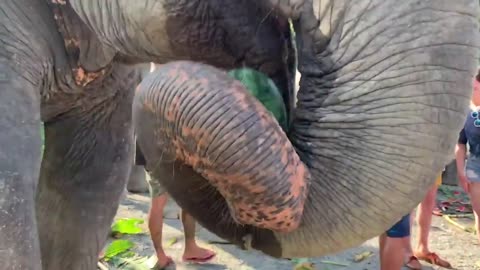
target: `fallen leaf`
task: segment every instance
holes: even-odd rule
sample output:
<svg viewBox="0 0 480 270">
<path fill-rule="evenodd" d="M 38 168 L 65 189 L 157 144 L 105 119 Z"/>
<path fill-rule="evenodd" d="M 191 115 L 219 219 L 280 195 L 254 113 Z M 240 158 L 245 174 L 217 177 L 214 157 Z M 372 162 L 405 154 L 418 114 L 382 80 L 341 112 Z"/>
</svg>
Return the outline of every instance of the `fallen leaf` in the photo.
<svg viewBox="0 0 480 270">
<path fill-rule="evenodd" d="M 145 265 L 151 269 L 153 269 L 158 260 L 156 256 L 157 255 L 153 255 L 149 257 L 144 263 Z"/>
<path fill-rule="evenodd" d="M 147 262 L 149 258 L 147 257 L 139 256 L 137 255 L 132 258 L 130 258 L 114 257 L 109 263 L 113 265 L 116 269 L 129 270 L 149 270 L 153 267 L 149 267 L 146 263 Z"/>
<path fill-rule="evenodd" d="M 104 256 L 105 261 L 108 261 L 114 257 L 125 252 L 129 251 L 134 245 L 133 241 L 120 239 L 121 240 L 116 240 L 111 243 L 106 249 Z"/>
<path fill-rule="evenodd" d="M 111 228 L 112 236 L 117 237 L 121 236 L 123 234 L 139 234 L 143 232 L 141 228 L 138 225 L 143 223 L 144 221 L 141 219 L 133 218 L 129 218 L 127 219 L 120 219 L 115 222 L 114 223 Z"/>
<path fill-rule="evenodd" d="M 374 254 L 370 251 L 367 251 L 363 252 L 354 256 L 354 262 L 360 262 L 373 255 Z"/>
<path fill-rule="evenodd" d="M 102 263 L 101 262 L 97 262 L 97 267 L 101 270 L 109 270 L 109 268 Z"/>
<path fill-rule="evenodd" d="M 304 263 L 309 262 L 308 258 L 293 258 L 289 260 L 291 261 L 295 264 L 300 264 Z"/>
<path fill-rule="evenodd" d="M 300 264 L 295 265 L 293 269 L 296 270 L 315 270 L 314 265 L 313 263 L 309 262 L 305 262 Z"/>
<path fill-rule="evenodd" d="M 331 261 L 327 261 L 324 260 L 320 261 L 322 264 L 326 264 L 330 265 L 339 266 L 345 267 L 349 266 L 349 264 L 337 262 Z"/>
<path fill-rule="evenodd" d="M 169 247 L 175 244 L 176 242 L 177 244 L 178 239 L 175 237 L 171 238 L 167 243 L 167 247 Z"/>
<path fill-rule="evenodd" d="M 112 232 L 111 235 L 112 238 L 119 239 L 123 236 L 123 234 L 118 232 Z"/>
</svg>

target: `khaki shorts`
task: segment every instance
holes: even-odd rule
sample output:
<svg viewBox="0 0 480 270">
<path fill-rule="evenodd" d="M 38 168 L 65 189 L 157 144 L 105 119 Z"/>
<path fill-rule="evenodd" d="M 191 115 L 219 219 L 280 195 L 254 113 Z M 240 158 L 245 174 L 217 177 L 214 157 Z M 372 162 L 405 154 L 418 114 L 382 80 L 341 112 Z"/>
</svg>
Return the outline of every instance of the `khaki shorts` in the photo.
<svg viewBox="0 0 480 270">
<path fill-rule="evenodd" d="M 149 189 L 151 198 L 155 198 L 165 194 L 166 193 L 166 189 L 163 187 L 158 179 L 154 178 L 149 175 L 147 178 L 147 181 L 149 185 Z"/>
<path fill-rule="evenodd" d="M 442 173 L 440 173 L 437 178 L 435 184 L 438 188 L 439 187 L 442 185 Z"/>
</svg>

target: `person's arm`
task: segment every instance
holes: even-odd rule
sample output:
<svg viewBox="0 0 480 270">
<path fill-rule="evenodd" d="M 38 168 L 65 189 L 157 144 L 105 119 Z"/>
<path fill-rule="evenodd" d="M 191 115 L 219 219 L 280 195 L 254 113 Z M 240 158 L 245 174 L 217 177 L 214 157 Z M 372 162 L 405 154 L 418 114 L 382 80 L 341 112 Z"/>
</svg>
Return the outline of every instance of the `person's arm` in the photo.
<svg viewBox="0 0 480 270">
<path fill-rule="evenodd" d="M 459 135 L 459 138 L 455 149 L 455 153 L 457 170 L 457 174 L 459 179 L 459 183 L 463 188 L 467 193 L 468 191 L 468 181 L 466 177 L 464 172 L 466 155 L 467 153 L 466 146 L 467 140 L 465 132 L 465 129 L 462 129 Z"/>
</svg>

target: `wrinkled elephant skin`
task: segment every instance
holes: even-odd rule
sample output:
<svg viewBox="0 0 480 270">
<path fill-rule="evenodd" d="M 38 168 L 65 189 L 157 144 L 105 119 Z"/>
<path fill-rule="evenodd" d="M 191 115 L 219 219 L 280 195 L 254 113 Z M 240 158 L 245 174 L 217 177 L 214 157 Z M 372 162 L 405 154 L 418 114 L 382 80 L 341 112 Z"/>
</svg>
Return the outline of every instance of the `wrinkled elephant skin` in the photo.
<svg viewBox="0 0 480 270">
<path fill-rule="evenodd" d="M 288 134 L 291 144 L 259 104 L 244 96 L 247 90 L 239 88 L 220 70 L 186 62 L 167 64 L 149 76 L 140 84 L 134 103 L 134 124 L 139 133 L 139 144 L 148 149 L 145 155 L 151 171 L 162 183 L 175 200 L 209 230 L 242 246 L 255 248 L 275 257 L 311 257 L 332 253 L 357 245 L 370 238 L 379 235 L 419 203 L 449 158 L 467 111 L 477 56 L 478 38 L 476 17 L 477 1 L 378 1 L 306 1 L 301 6 L 294 0 L 290 10 L 302 10 L 295 23 L 301 79 L 292 131 Z M 298 193 L 296 187 L 306 187 L 305 193 Z M 281 8 L 286 1 L 276 1 L 276 6 Z M 295 215 L 296 219 L 289 219 L 284 213 Z"/>
<path fill-rule="evenodd" d="M 148 70 L 146 62 L 166 63 L 173 60 L 188 59 L 227 69 L 247 66 L 266 73 L 278 84 L 286 104 L 293 104 L 293 65 L 289 62 L 294 55 L 287 18 L 278 15 L 265 4 L 251 0 L 219 1 L 119 0 L 107 1 L 7 0 L 0 2 L 0 11 L 3 15 L 0 27 L 0 128 L 0 179 L 0 260 L 3 269 L 39 269 L 60 270 L 95 269 L 99 252 L 103 247 L 133 164 L 134 142 L 131 114 L 131 107 L 135 88 Z M 40 125 L 43 120 L 45 127 L 45 151 L 41 161 Z"/>
</svg>

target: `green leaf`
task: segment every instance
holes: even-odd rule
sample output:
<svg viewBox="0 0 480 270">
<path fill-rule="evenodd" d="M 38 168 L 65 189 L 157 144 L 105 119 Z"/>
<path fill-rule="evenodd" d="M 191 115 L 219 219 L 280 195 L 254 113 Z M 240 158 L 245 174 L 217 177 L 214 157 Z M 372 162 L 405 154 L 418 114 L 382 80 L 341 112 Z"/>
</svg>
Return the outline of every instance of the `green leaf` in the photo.
<svg viewBox="0 0 480 270">
<path fill-rule="evenodd" d="M 134 245 L 133 241 L 120 239 L 121 240 L 116 240 L 111 243 L 106 249 L 104 257 L 105 261 L 108 261 L 114 257 L 125 252 L 129 251 Z"/>
<path fill-rule="evenodd" d="M 167 247 L 169 247 L 173 245 L 178 241 L 176 237 L 174 237 L 170 239 L 167 244 Z"/>
<path fill-rule="evenodd" d="M 130 270 L 148 270 L 152 269 L 154 265 L 150 266 L 148 262 L 150 257 L 136 256 L 132 258 L 126 258 L 116 257 L 112 259 L 109 263 L 114 267 L 119 269 Z"/>
<path fill-rule="evenodd" d="M 131 258 L 136 256 L 137 254 L 135 252 L 131 251 L 128 251 L 118 254 L 118 257 L 123 258 Z"/>
<path fill-rule="evenodd" d="M 115 222 L 111 227 L 111 231 L 113 235 L 122 234 L 139 234 L 143 232 L 141 228 L 137 226 L 145 221 L 141 220 L 143 219 L 130 218 L 128 219 L 120 219 Z"/>
<path fill-rule="evenodd" d="M 307 262 L 303 262 L 305 263 L 298 264 L 294 266 L 294 270 L 315 270 L 315 267 L 313 263 Z"/>
<path fill-rule="evenodd" d="M 304 263 L 309 262 L 309 259 L 307 258 L 292 258 L 291 261 L 295 264 L 300 264 Z"/>
<path fill-rule="evenodd" d="M 124 259 L 125 261 L 125 263 L 123 267 L 122 268 L 127 270 L 150 270 L 150 266 L 149 268 L 145 263 L 148 259 L 148 257 L 136 257 L 138 258 L 130 259 Z"/>
</svg>

